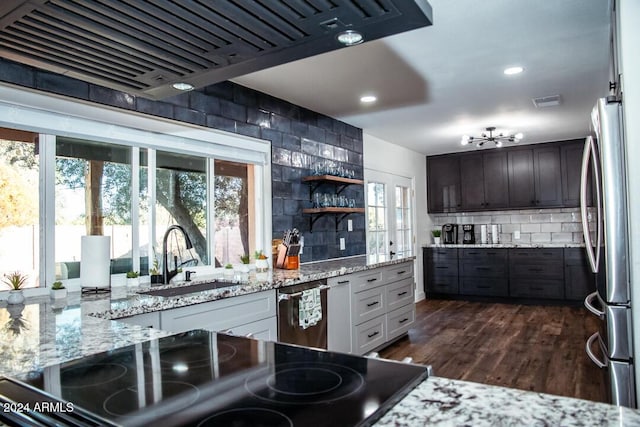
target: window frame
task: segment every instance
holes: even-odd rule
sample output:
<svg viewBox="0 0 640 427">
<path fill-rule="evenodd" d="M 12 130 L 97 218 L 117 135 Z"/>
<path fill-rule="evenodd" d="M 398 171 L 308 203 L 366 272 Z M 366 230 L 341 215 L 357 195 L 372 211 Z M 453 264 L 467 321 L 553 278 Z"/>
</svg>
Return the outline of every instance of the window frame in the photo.
<svg viewBox="0 0 640 427">
<path fill-rule="evenodd" d="M 132 226 L 139 217 L 138 206 L 140 165 L 139 160 L 139 148 L 146 148 L 149 154 L 148 179 L 155 181 L 155 151 L 159 150 L 204 157 L 211 163 L 218 159 L 255 164 L 256 168 L 254 193 L 256 210 L 256 246 L 268 249 L 271 245 L 271 145 L 269 141 L 167 119 L 149 116 L 141 113 L 97 105 L 89 102 L 76 100 L 0 84 L 0 126 L 40 133 L 41 151 L 39 180 L 40 190 L 40 259 L 39 288 L 24 290 L 27 295 L 45 294 L 55 278 L 54 252 L 55 226 L 55 141 L 57 135 L 132 146 Z M 134 269 L 139 269 L 139 249 L 133 245 Z M 132 235 L 132 244 L 138 240 L 139 230 L 136 225 Z M 150 227 L 152 235 L 155 225 L 155 210 L 153 210 Z M 155 203 L 155 186 L 150 186 L 150 197 Z M 79 280 L 75 279 L 78 283 L 70 283 L 72 289 L 79 285 Z M 210 238 L 209 245 L 213 249 L 215 242 Z"/>
</svg>

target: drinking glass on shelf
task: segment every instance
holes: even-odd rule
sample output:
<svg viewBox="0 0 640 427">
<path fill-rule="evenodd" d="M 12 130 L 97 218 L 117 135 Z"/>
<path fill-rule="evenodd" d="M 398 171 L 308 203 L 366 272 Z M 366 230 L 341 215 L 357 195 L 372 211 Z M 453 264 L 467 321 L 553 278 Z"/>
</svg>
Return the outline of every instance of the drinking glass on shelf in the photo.
<svg viewBox="0 0 640 427">
<path fill-rule="evenodd" d="M 356 203 L 355 198 L 350 198 L 348 201 L 348 207 L 350 208 L 354 208 L 356 207 Z"/>
</svg>

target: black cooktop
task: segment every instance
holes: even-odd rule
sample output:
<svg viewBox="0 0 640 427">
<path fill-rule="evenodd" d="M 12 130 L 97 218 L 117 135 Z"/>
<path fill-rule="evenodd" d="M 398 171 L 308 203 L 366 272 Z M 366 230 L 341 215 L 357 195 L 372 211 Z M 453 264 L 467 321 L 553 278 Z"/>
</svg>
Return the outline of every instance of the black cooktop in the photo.
<svg viewBox="0 0 640 427">
<path fill-rule="evenodd" d="M 199 330 L 188 332 L 134 345 L 54 366 L 30 374 L 25 382 L 115 425 L 132 426 L 147 425 L 180 426 L 356 426 L 371 424 L 428 375 L 426 367 L 361 357 L 239 337 Z"/>
</svg>

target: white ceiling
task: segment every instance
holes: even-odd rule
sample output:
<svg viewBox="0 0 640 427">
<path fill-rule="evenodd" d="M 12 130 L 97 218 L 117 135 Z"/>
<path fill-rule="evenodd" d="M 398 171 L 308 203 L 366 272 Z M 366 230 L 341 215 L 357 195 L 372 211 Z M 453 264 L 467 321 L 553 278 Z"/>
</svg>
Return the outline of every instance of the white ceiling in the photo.
<svg viewBox="0 0 640 427">
<path fill-rule="evenodd" d="M 609 0 L 428 0 L 433 8 L 433 26 L 350 47 L 261 71 L 234 79 L 238 83 L 344 121 L 360 128 L 366 133 L 425 154 L 433 154 L 474 149 L 459 145 L 462 134 L 478 136 L 488 126 L 524 133 L 524 144 L 585 137 L 589 127 L 589 113 L 597 98 L 608 95 Z M 533 105 L 532 98 L 558 94 L 563 98 L 560 106 L 538 109 Z M 374 105 L 362 106 L 358 98 L 365 93 L 375 94 L 379 99 Z M 514 65 L 524 66 L 524 74 L 504 76 L 503 69 Z"/>
</svg>

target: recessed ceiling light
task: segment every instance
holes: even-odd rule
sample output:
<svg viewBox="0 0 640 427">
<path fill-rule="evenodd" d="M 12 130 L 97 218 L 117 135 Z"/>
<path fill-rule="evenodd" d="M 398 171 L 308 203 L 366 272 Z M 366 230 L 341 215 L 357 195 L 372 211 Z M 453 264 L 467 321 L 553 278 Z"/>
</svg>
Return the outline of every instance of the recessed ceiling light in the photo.
<svg viewBox="0 0 640 427">
<path fill-rule="evenodd" d="M 504 72 L 505 75 L 512 75 L 522 73 L 524 70 L 524 68 L 519 66 L 514 66 L 516 67 L 510 67 L 505 69 Z"/>
<path fill-rule="evenodd" d="M 363 42 L 364 38 L 362 34 L 356 31 L 351 30 L 347 30 L 342 32 L 337 35 L 337 40 L 341 43 L 346 46 L 351 46 L 359 44 Z"/>
<path fill-rule="evenodd" d="M 377 97 L 373 95 L 365 95 L 361 97 L 360 100 L 363 103 L 372 103 L 376 101 L 377 99 Z"/>
<path fill-rule="evenodd" d="M 183 91 L 189 91 L 194 89 L 194 86 L 188 83 L 182 82 L 177 82 L 173 84 L 172 83 L 172 87 L 178 90 Z"/>
</svg>

